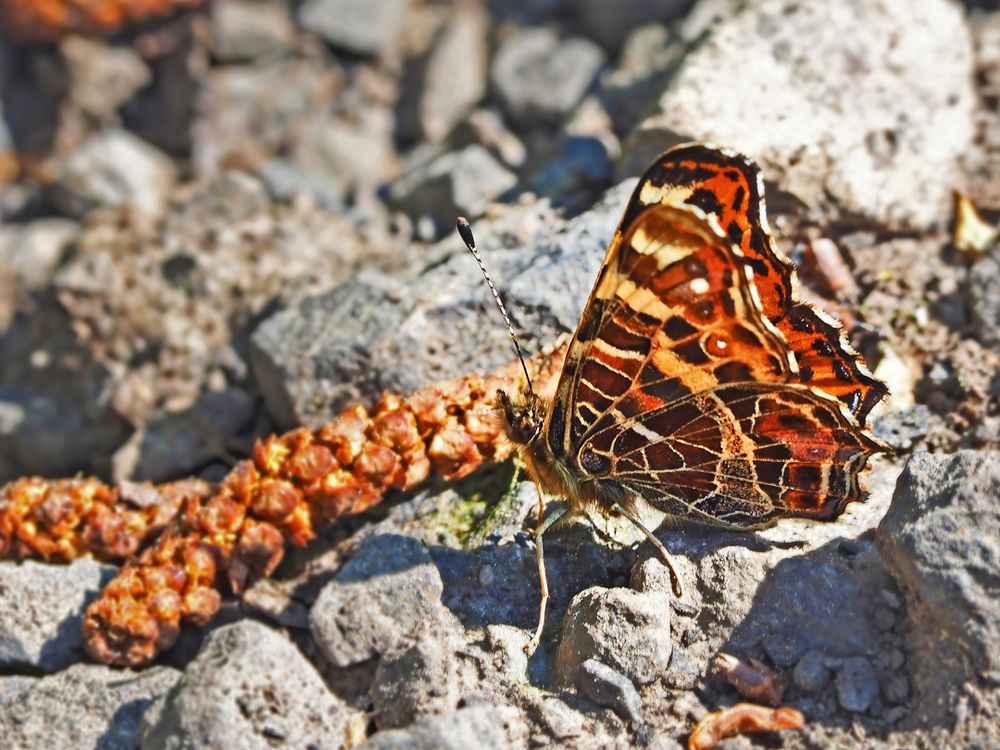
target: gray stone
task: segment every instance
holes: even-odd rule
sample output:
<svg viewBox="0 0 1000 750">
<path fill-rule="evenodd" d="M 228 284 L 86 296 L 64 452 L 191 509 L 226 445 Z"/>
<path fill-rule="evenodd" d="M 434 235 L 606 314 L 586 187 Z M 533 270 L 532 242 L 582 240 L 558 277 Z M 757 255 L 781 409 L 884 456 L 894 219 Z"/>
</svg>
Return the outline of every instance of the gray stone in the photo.
<svg viewBox="0 0 1000 750">
<path fill-rule="evenodd" d="M 643 118 L 646 112 L 659 97 L 668 81 L 670 73 L 678 66 L 687 51 L 686 47 L 676 35 L 663 25 L 654 23 L 636 28 L 629 33 L 614 69 L 602 74 L 597 94 L 608 112 L 618 133 L 627 133 Z"/>
<path fill-rule="evenodd" d="M 96 207 L 113 207 L 130 206 L 139 217 L 148 221 L 156 218 L 163 212 L 168 194 L 176 179 L 176 168 L 167 156 L 130 133 L 121 130 L 107 129 L 85 140 L 67 161 L 57 183 L 56 198 L 63 210 L 73 216 L 81 216 Z"/>
<path fill-rule="evenodd" d="M 454 641 L 424 638 L 409 646 L 384 655 L 379 663 L 370 693 L 375 712 L 375 721 L 380 729 L 404 728 L 425 714 L 444 714 L 457 708 L 460 687 L 457 660 Z"/>
<path fill-rule="evenodd" d="M 695 688 L 701 675 L 702 670 L 683 646 L 675 644 L 672 649 L 671 657 L 668 669 L 663 678 L 665 684 L 672 688 L 682 690 L 691 690 Z"/>
<path fill-rule="evenodd" d="M 899 451 L 906 451 L 912 449 L 914 445 L 926 435 L 933 419 L 933 414 L 926 404 L 915 404 L 904 409 L 894 409 L 877 418 L 873 426 L 873 433 Z"/>
<path fill-rule="evenodd" d="M 140 55 L 128 45 L 109 46 L 101 42 L 78 35 L 69 35 L 60 44 L 60 51 L 70 76 L 69 99 L 89 116 L 101 119 L 109 119 L 138 92 L 152 81 L 153 74 Z"/>
<path fill-rule="evenodd" d="M 256 380 L 272 417 L 285 429 L 304 424 L 317 426 L 330 420 L 349 404 L 361 401 L 393 386 L 391 381 L 381 382 L 379 360 L 386 336 L 398 330 L 404 318 L 396 303 L 404 292 L 399 282 L 388 277 L 362 273 L 351 282 L 322 295 L 305 299 L 296 306 L 275 314 L 259 326 L 251 338 L 251 358 Z"/>
<path fill-rule="evenodd" d="M 596 704 L 610 708 L 635 726 L 642 722 L 642 701 L 633 683 L 619 672 L 595 659 L 588 659 L 582 665 L 577 677 L 577 684 L 582 693 Z"/>
<path fill-rule="evenodd" d="M 244 620 L 214 631 L 209 635 L 196 659 L 189 664 L 180 680 L 148 713 L 144 722 L 142 746 L 145 750 L 215 747 L 272 748 L 277 741 L 288 747 L 336 747 L 343 744 L 351 710 L 329 691 L 315 669 L 289 640 L 278 632 L 252 620 Z"/>
<path fill-rule="evenodd" d="M 164 415 L 151 420 L 117 451 L 113 461 L 115 475 L 118 479 L 129 478 L 139 481 L 163 481 L 192 473 L 214 460 L 224 459 L 229 455 L 226 443 L 254 418 L 254 399 L 247 391 L 235 387 L 220 391 L 208 391 L 189 409 L 182 412 Z"/>
<path fill-rule="evenodd" d="M 433 43 L 425 59 L 413 63 L 416 69 L 413 84 L 403 90 L 405 98 L 409 87 L 416 93 L 404 108 L 397 131 L 413 130 L 406 135 L 423 138 L 435 143 L 441 142 L 470 112 L 485 95 L 488 84 L 488 64 L 489 56 L 487 19 L 481 11 L 471 6 L 458 6 Z"/>
<path fill-rule="evenodd" d="M 444 584 L 425 546 L 411 537 L 383 534 L 366 540 L 355 555 L 340 570 L 334 580 L 325 586 L 313 606 L 310 615 L 313 636 L 328 659 L 336 666 L 344 667 L 356 664 L 399 647 L 409 638 L 435 634 L 441 638 L 457 631 L 458 623 L 440 602 Z"/>
<path fill-rule="evenodd" d="M 328 205 L 341 198 L 368 190 L 392 176 L 395 170 L 393 154 L 391 113 L 387 110 L 368 108 L 354 122 L 330 116 L 312 117 L 302 127 L 291 153 L 290 160 L 299 173 L 299 181 L 312 186 L 314 192 Z"/>
<path fill-rule="evenodd" d="M 615 52 L 622 44 L 630 32 L 639 26 L 653 22 L 664 24 L 670 23 L 691 6 L 694 0 L 627 0 L 611 3 L 601 0 L 584 0 L 573 5 L 578 20 L 586 34 L 598 42 L 609 52 Z"/>
<path fill-rule="evenodd" d="M 0 668 L 29 667 L 49 672 L 61 669 L 83 658 L 83 639 L 81 631 L 81 619 L 86 606 L 116 571 L 112 567 L 84 558 L 65 566 L 54 566 L 33 561 L 0 563 Z"/>
<path fill-rule="evenodd" d="M 952 184 L 962 184 L 957 160 L 971 148 L 974 98 L 970 34 L 959 6 L 944 0 L 930 0 L 916 9 L 904 0 L 831 0 L 795 5 L 786 0 L 743 3 L 708 29 L 707 37 L 687 58 L 664 92 L 653 114 L 639 126 L 627 145 L 621 174 L 638 174 L 663 147 L 684 140 L 707 140 L 742 151 L 761 163 L 764 174 L 822 217 L 854 213 L 892 227 L 927 227 L 947 216 Z"/>
<path fill-rule="evenodd" d="M 867 711 L 880 693 L 878 679 L 874 668 L 868 659 L 861 657 L 852 657 L 844 660 L 836 676 L 836 685 L 838 700 L 841 707 L 849 711 L 859 713 Z"/>
<path fill-rule="evenodd" d="M 993 451 L 961 451 L 953 455 L 919 453 L 910 457 L 899 479 L 892 505 L 877 531 L 879 551 L 906 595 L 917 625 L 933 643 L 945 638 L 961 645 L 971 657 L 976 668 L 983 672 L 1000 670 L 1000 604 L 995 593 L 1000 589 L 1000 549 L 995 541 L 1000 537 L 1000 511 L 995 500 L 1000 496 L 1000 453 Z"/>
<path fill-rule="evenodd" d="M 672 646 L 670 638 L 670 595 L 657 592 L 643 593 L 626 589 L 593 587 L 582 592 L 573 599 L 563 621 L 561 639 L 557 654 L 557 671 L 564 684 L 574 684 L 585 661 L 590 658 L 597 659 L 623 674 L 629 679 L 640 684 L 645 684 L 662 676 L 668 670 Z"/>
<path fill-rule="evenodd" d="M 918 614 L 918 623 L 929 634 L 942 630 L 968 651 L 978 669 L 984 672 L 1000 670 L 1000 610 L 995 593 L 1000 585 L 1000 557 L 994 542 L 1000 534 L 1000 517 L 995 500 L 1000 494 L 1000 454 L 995 451 L 961 451 L 951 456 L 923 453 L 914 454 L 907 462 L 897 486 L 892 505 L 878 529 L 878 549 Z"/>
<path fill-rule="evenodd" d="M 830 680 L 831 673 L 827 665 L 828 656 L 821 651 L 812 649 L 801 656 L 792 673 L 793 681 L 798 688 L 807 692 L 816 692 L 824 688 Z"/>
<path fill-rule="evenodd" d="M 305 301 L 266 320 L 253 335 L 253 367 L 272 413 L 282 425 L 318 424 L 354 400 L 375 401 L 383 390 L 407 394 L 435 381 L 498 367 L 513 359 L 507 331 L 497 317 L 490 292 L 479 280 L 478 270 L 456 235 L 443 240 L 410 278 L 394 279 L 365 273 L 323 296 Z M 531 351 L 574 328 L 633 183 L 614 189 L 593 209 L 566 223 L 540 205 L 516 206 L 497 218 L 479 221 L 474 228 L 479 246 L 490 258 L 490 271 L 519 329 L 528 332 L 521 341 Z"/>
<path fill-rule="evenodd" d="M 989 347 L 1000 347 L 1000 254 L 996 251 L 977 260 L 970 269 L 969 280 L 969 299 L 972 322 L 980 342 Z"/>
<path fill-rule="evenodd" d="M 291 48 L 295 38 L 295 28 L 286 3 L 264 0 L 222 0 L 211 5 L 211 48 L 213 56 L 221 62 L 229 63 L 250 61 L 268 55 L 279 54 Z"/>
<path fill-rule="evenodd" d="M 449 142 L 457 149 L 472 144 L 481 145 L 508 167 L 514 169 L 521 167 L 526 159 L 527 150 L 516 134 L 507 128 L 501 116 L 493 109 L 476 109 L 456 125 L 449 138 Z"/>
<path fill-rule="evenodd" d="M 107 456 L 119 447 L 131 431 L 128 423 L 106 403 L 100 403 L 96 394 L 108 385 L 106 373 L 96 372 L 97 368 L 88 368 L 82 372 L 75 369 L 72 374 L 57 373 L 44 380 L 36 376 L 36 383 L 6 387 L 0 385 L 0 476 L 11 478 L 31 474 L 53 477 L 72 475 L 81 470 L 106 473 L 108 469 Z"/>
<path fill-rule="evenodd" d="M 445 715 L 422 719 L 409 728 L 378 732 L 360 747 L 364 750 L 466 750 L 470 748 L 481 748 L 485 750 L 505 750 L 510 747 L 519 746 L 525 739 L 524 720 L 515 708 L 503 705 L 479 705 L 461 709 Z"/>
<path fill-rule="evenodd" d="M 90 664 L 77 664 L 60 673 L 22 683 L 5 698 L 0 697 L 0 732 L 5 750 L 37 750 L 41 748 L 95 748 L 122 749 L 139 747 L 141 721 L 145 710 L 176 683 L 180 675 L 178 671 L 165 667 L 151 667 L 137 673 Z"/>
<path fill-rule="evenodd" d="M 500 624 L 491 624 L 486 627 L 485 647 L 491 655 L 494 668 L 511 683 L 527 682 L 528 668 L 528 657 L 525 650 L 530 641 L 530 636 L 525 630 L 508 625 Z"/>
<path fill-rule="evenodd" d="M 473 218 L 481 214 L 491 202 L 516 185 L 517 177 L 497 161 L 484 147 L 473 144 L 458 151 L 444 154 L 405 173 L 390 189 L 388 197 L 391 206 L 403 211 L 415 219 L 426 215 L 433 219 L 438 235 L 452 228 L 456 217 L 461 214 Z"/>
<path fill-rule="evenodd" d="M 498 99 L 507 116 L 524 128 L 558 124 L 565 119 L 582 99 L 593 83 L 604 61 L 602 50 L 588 40 L 580 38 L 562 40 L 552 31 L 540 28 L 520 30 L 504 40 L 496 54 L 491 69 L 491 84 Z"/>
<path fill-rule="evenodd" d="M 298 20 L 303 28 L 319 35 L 334 46 L 362 55 L 379 55 L 388 53 L 395 45 L 403 29 L 407 14 L 408 0 L 381 0 L 377 3 L 366 0 L 307 0 L 298 9 Z"/>
</svg>

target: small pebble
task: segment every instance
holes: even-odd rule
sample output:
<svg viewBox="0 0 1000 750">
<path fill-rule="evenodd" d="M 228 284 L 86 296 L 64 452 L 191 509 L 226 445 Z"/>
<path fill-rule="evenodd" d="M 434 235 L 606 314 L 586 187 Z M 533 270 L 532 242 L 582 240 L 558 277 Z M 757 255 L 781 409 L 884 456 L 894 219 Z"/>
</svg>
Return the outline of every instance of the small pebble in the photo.
<svg viewBox="0 0 1000 750">
<path fill-rule="evenodd" d="M 837 695 L 840 706 L 846 710 L 858 713 L 867 711 L 879 694 L 879 686 L 877 676 L 874 668 L 869 660 L 863 657 L 846 658 L 837 674 L 836 681 Z"/>
<path fill-rule="evenodd" d="M 804 654 L 795 667 L 792 674 L 793 680 L 797 687 L 807 692 L 816 692 L 823 688 L 830 680 L 830 671 L 826 665 L 826 655 L 817 650 L 810 650 Z"/>
</svg>

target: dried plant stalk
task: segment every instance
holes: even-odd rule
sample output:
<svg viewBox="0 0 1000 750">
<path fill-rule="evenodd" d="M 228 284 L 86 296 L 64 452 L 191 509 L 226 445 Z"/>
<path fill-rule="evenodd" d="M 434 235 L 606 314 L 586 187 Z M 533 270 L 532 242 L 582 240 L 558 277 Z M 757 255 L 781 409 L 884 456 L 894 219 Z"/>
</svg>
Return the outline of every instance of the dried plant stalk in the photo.
<svg viewBox="0 0 1000 750">
<path fill-rule="evenodd" d="M 115 33 L 127 24 L 141 22 L 166 16 L 181 9 L 196 7 L 203 4 L 204 0 L 0 0 L 0 29 L 11 40 L 23 42 L 54 42 L 69 34 L 104 35 Z"/>
<path fill-rule="evenodd" d="M 513 364 L 490 376 L 472 375 L 426 388 L 406 399 L 386 393 L 371 410 L 355 405 L 318 430 L 299 429 L 258 442 L 251 459 L 240 461 L 210 496 L 185 495 L 171 524 L 156 541 L 122 569 L 86 611 L 83 627 L 88 653 L 97 661 L 133 668 L 147 664 L 176 641 L 183 623 L 206 624 L 217 613 L 224 590 L 239 594 L 256 577 L 271 574 L 282 558 L 286 544 L 304 545 L 314 538 L 317 527 L 346 515 L 364 511 L 380 501 L 389 488 L 410 489 L 435 472 L 450 480 L 464 477 L 485 462 L 505 460 L 512 450 L 492 409 L 496 390 L 517 388 L 521 378 L 519 365 Z M 551 394 L 563 360 L 563 350 L 537 358 L 536 388 L 543 394 Z"/>
<path fill-rule="evenodd" d="M 803 714 L 797 710 L 789 707 L 769 708 L 748 703 L 738 704 L 709 713 L 699 721 L 689 737 L 688 744 L 689 750 L 711 750 L 718 742 L 728 737 L 741 734 L 778 731 L 786 729 L 800 731 L 804 728 L 805 722 Z"/>
</svg>

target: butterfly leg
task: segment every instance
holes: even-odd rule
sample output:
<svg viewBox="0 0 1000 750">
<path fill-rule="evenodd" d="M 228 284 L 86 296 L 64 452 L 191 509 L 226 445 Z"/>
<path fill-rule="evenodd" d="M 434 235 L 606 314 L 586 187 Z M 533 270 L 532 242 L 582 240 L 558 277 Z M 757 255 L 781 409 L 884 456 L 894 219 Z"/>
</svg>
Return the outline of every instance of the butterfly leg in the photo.
<svg viewBox="0 0 1000 750">
<path fill-rule="evenodd" d="M 621 505 L 616 503 L 612 508 L 620 513 L 645 535 L 646 538 L 655 546 L 666 565 L 670 576 L 674 595 L 679 599 L 682 598 L 684 593 L 680 578 L 674 566 L 672 559 L 665 547 L 655 535 L 644 526 L 639 519 L 634 516 L 624 509 Z"/>
<path fill-rule="evenodd" d="M 549 595 L 546 573 L 544 563 L 543 541 L 542 540 L 543 534 L 567 513 L 568 507 L 561 505 L 556 505 L 548 515 L 543 517 L 544 506 L 540 494 L 539 501 L 538 521 L 535 532 L 536 556 L 541 593 L 538 621 L 534 635 L 525 648 L 525 652 L 530 655 L 535 651 L 540 642 L 544 626 L 546 606 Z"/>
</svg>

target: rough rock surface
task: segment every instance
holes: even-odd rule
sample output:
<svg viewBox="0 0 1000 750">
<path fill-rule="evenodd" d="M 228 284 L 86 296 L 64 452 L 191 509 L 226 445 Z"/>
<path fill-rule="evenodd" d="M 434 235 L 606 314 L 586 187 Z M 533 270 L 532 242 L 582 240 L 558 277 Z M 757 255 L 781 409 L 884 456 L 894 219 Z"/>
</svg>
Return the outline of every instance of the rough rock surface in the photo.
<svg viewBox="0 0 1000 750">
<path fill-rule="evenodd" d="M 880 553 L 906 594 L 911 611 L 919 614 L 913 647 L 921 666 L 917 676 L 927 711 L 937 713 L 947 710 L 957 694 L 955 687 L 971 678 L 964 661 L 971 660 L 972 669 L 995 680 L 1000 672 L 1000 604 L 995 596 L 1000 583 L 1000 558 L 995 541 L 1000 533 L 1000 515 L 995 500 L 1000 492 L 1000 453 L 961 451 L 951 456 L 917 453 L 909 459 L 897 485 L 892 506 L 877 530 Z M 933 649 L 934 659 L 927 656 L 932 644 L 941 644 Z"/>
<path fill-rule="evenodd" d="M 942 0 L 931 0 L 914 6 L 904 0 L 842 3 L 835 0 L 801 4 L 786 0 L 768 0 L 744 5 L 707 29 L 708 38 L 687 56 L 652 114 L 641 124 L 631 143 L 626 172 L 635 173 L 666 144 L 695 139 L 724 144 L 755 156 L 771 179 L 812 210 L 859 215 L 893 227 L 928 227 L 946 212 L 953 186 L 960 183 L 958 158 L 971 147 L 974 99 L 969 32 L 958 5 Z"/>
<path fill-rule="evenodd" d="M 47 672 L 57 671 L 83 659 L 83 640 L 81 632 L 81 622 L 84 608 L 116 571 L 113 566 L 103 565 L 89 559 L 80 559 L 68 566 L 58 566 L 29 561 L 18 564 L 11 562 L 0 562 L 0 668 L 28 667 Z"/>
<path fill-rule="evenodd" d="M 516 122 L 528 127 L 557 123 L 563 120 L 581 100 L 588 89 L 593 83 L 604 58 L 600 49 L 587 39 L 577 38 L 562 40 L 551 30 L 532 29 L 518 32 L 505 41 L 498 50 L 491 71 L 491 83 L 507 115 Z"/>
<path fill-rule="evenodd" d="M 366 541 L 354 556 L 320 594 L 311 611 L 311 626 L 314 637 L 328 659 L 337 666 L 344 667 L 359 663 L 398 647 L 408 638 L 422 634 L 444 638 L 455 625 L 453 617 L 441 603 L 443 584 L 428 551 L 420 542 L 405 536 L 381 535 Z"/>
<path fill-rule="evenodd" d="M 142 747 L 150 750 L 183 747 L 228 747 L 269 748 L 276 742 L 287 743 L 288 747 L 337 746 L 344 742 L 351 713 L 350 709 L 328 690 L 312 664 L 281 634 L 257 622 L 247 620 L 212 631 L 206 640 L 197 658 L 188 665 L 182 676 L 156 705 L 150 707 L 144 721 Z"/>
<path fill-rule="evenodd" d="M 620 588 L 610 589 L 592 588 L 578 594 L 573 600 L 564 618 L 557 656 L 557 668 L 565 681 L 570 684 L 586 677 L 577 675 L 588 659 L 595 659 L 616 670 L 629 679 L 642 684 L 650 682 L 666 671 L 670 661 L 672 643 L 670 637 L 670 598 L 668 594 L 657 592 L 643 593 Z"/>
<path fill-rule="evenodd" d="M 181 672 L 167 667 L 157 666 L 138 673 L 131 673 L 98 665 L 76 664 L 57 674 L 33 679 L 0 678 L 0 732 L 4 747 L 10 750 L 34 750 L 43 747 L 118 748 L 139 748 L 141 720 L 145 711 L 178 681 Z M 6 689 L 2 684 L 13 679 L 18 682 Z"/>
</svg>

